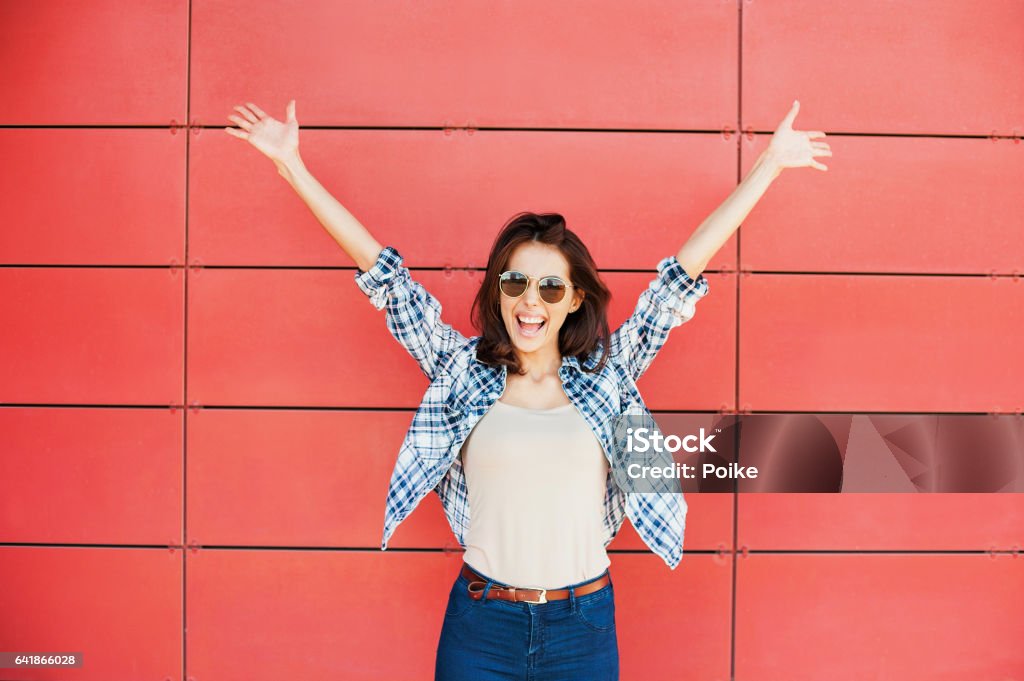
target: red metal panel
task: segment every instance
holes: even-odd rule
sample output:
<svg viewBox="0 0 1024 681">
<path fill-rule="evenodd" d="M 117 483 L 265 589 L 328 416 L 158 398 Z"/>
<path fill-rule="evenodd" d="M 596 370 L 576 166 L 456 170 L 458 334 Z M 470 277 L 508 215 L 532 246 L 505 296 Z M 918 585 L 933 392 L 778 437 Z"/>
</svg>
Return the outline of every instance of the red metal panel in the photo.
<svg viewBox="0 0 1024 681">
<path fill-rule="evenodd" d="M 1024 288 L 1019 279 L 978 277 L 818 276 L 755 275 L 741 278 L 740 404 L 754 410 L 837 411 L 1013 411 L 1024 405 L 1024 389 L 1018 377 L 1024 375 L 1024 359 L 1014 343 L 1024 332 Z"/>
<path fill-rule="evenodd" d="M 800 129 L 835 131 L 940 134 L 944 133 L 1007 134 L 1024 131 L 1024 62 L 1020 58 L 1020 45 L 1024 43 L 1024 4 L 1016 0 L 991 0 L 981 5 L 960 1 L 911 1 L 867 0 L 855 3 L 830 3 L 826 12 L 817 0 L 789 0 L 785 2 L 747 2 L 742 5 L 743 39 L 743 122 L 759 130 L 773 130 L 795 99 L 801 100 Z"/>
<path fill-rule="evenodd" d="M 731 550 L 733 526 L 733 495 L 721 493 L 686 493 L 685 498 L 688 507 L 684 543 L 684 552 L 696 550 Z M 617 537 L 608 546 L 609 550 L 650 550 L 639 537 L 627 517 Z"/>
<path fill-rule="evenodd" d="M 738 503 L 738 544 L 753 549 L 822 550 L 1007 550 L 1024 547 L 1024 502 L 1019 494 L 860 493 L 854 494 L 741 494 Z"/>
<path fill-rule="evenodd" d="M 183 395 L 183 362 L 184 276 L 181 271 L 169 268 L 144 269 L 130 268 L 0 268 L 0 318 L 6 323 L 0 349 L 0 402 L 47 403 L 181 404 Z"/>
<path fill-rule="evenodd" d="M 17 542 L 127 543 L 134 544 L 178 544 L 181 540 L 183 410 L 153 409 L 24 408 L 10 407 L 0 410 L 0 534 L 4 541 Z"/>
<path fill-rule="evenodd" d="M 74 679 L 82 681 L 107 681 L 111 679 L 181 679 L 183 672 L 182 649 L 182 552 L 162 548 L 150 549 L 0 546 L 0 648 L 7 652 L 21 651 L 82 653 L 82 668 L 61 670 L 36 668 L 3 669 L 3 679 L 11 681 L 35 679 Z"/>
<path fill-rule="evenodd" d="M 731 555 L 685 554 L 676 570 L 670 570 L 659 557 L 649 554 L 619 554 L 612 557 L 611 571 L 615 592 L 617 637 L 619 642 L 622 679 L 652 680 L 704 679 L 708 681 L 727 681 L 730 677 L 730 660 L 732 561 Z"/>
<path fill-rule="evenodd" d="M 332 546 L 379 548 L 382 534 L 386 491 L 398 450 L 412 417 L 412 412 L 367 412 L 205 409 L 188 413 L 188 535 L 191 542 L 207 545 Z M 399 528 L 388 547 L 453 547 L 457 545 L 435 494 L 430 494 Z"/>
<path fill-rule="evenodd" d="M 199 681 L 212 678 L 219 681 L 299 678 L 310 681 L 333 679 L 432 679 L 436 648 L 448 594 L 461 562 L 440 552 L 410 552 L 201 550 L 187 555 L 187 675 Z M 258 646 L 261 654 L 253 655 L 254 645 Z"/>
<path fill-rule="evenodd" d="M 334 405 L 376 407 L 417 407 L 427 383 L 417 366 L 386 330 L 383 311 L 377 312 L 354 283 L 352 270 L 237 270 L 205 269 L 189 274 L 189 402 L 204 405 Z M 730 288 L 724 284 L 718 304 L 710 296 L 699 305 L 709 304 L 689 323 L 679 328 L 639 386 L 653 395 L 652 408 L 716 408 L 727 399 L 734 379 L 728 369 L 734 351 L 725 341 L 735 336 L 722 330 L 733 317 Z M 483 274 L 478 271 L 417 271 L 413 275 L 442 302 L 447 321 L 467 334 L 473 333 L 468 320 L 470 306 Z M 631 312 L 639 293 L 654 273 L 612 273 L 604 276 L 614 292 L 625 291 L 614 303 L 609 320 L 614 326 Z"/>
<path fill-rule="evenodd" d="M 461 560 L 438 553 L 367 552 L 231 551 L 202 550 L 188 555 L 187 674 L 196 678 L 255 679 L 297 676 L 306 679 L 336 678 L 343 668 L 346 679 L 430 678 L 445 600 Z M 680 569 L 670 572 L 656 556 L 616 554 L 613 558 L 618 631 L 624 678 L 677 678 L 683 669 L 710 679 L 728 679 L 731 570 L 730 558 L 696 554 L 685 557 Z M 247 653 L 254 640 L 275 641 L 274 650 L 293 652 L 254 657 Z M 690 652 L 684 656 L 673 653 L 684 640 Z M 396 641 L 401 643 L 402 655 L 394 655 Z"/>
<path fill-rule="evenodd" d="M 69 3 L 56 0 L 35 0 L 31 2 L 3 2 L 0 24 L 0 81 L 4 82 L 4 97 L 0 98 L 0 124 L 50 125 L 55 124 L 146 124 L 169 125 L 173 118 L 181 125 L 185 119 L 188 25 L 188 2 L 184 0 L 138 0 L 128 3 L 111 0 L 92 0 L 87 3 Z"/>
<path fill-rule="evenodd" d="M 4 186 L 4 217 L 8 226 L 0 232 L 0 264 L 167 264 L 184 262 L 185 134 L 173 135 L 166 130 L 6 129 L 0 131 L 0 186 Z"/>
<path fill-rule="evenodd" d="M 1024 173 L 1024 158 L 1018 145 L 1006 140 L 940 138 L 858 137 L 828 138 L 835 157 L 818 157 L 829 169 L 826 173 L 802 169 L 799 177 L 789 171 L 783 173 L 753 210 L 740 229 L 744 269 L 774 270 L 953 273 L 1024 272 L 1024 236 L 1019 217 L 1024 211 L 1024 195 L 1019 190 Z M 770 141 L 770 135 L 759 135 L 753 143 L 743 138 L 744 174 Z"/>
<path fill-rule="evenodd" d="M 779 555 L 751 554 L 737 563 L 736 644 L 736 681 L 783 678 L 797 681 L 821 679 L 824 668 L 835 681 L 871 679 L 1016 679 L 1024 667 L 1024 619 L 1020 615 L 1024 600 L 1024 562 L 1004 554 L 994 558 L 984 555 Z"/>
<path fill-rule="evenodd" d="M 384 311 L 376 311 L 353 281 L 353 270 L 226 270 L 208 269 L 189 275 L 189 402 L 205 405 L 336 405 L 378 407 L 416 407 L 428 383 L 416 364 L 386 330 Z M 448 276 L 441 272 L 416 272 L 415 277 L 443 302 L 445 320 L 468 333 L 469 306 L 479 284 L 479 272 L 460 271 Z"/>
<path fill-rule="evenodd" d="M 695 0 L 652 0 L 641 3 L 595 5 L 584 0 L 552 4 L 538 0 L 498 4 L 456 0 L 419 5 L 396 13 L 389 4 L 298 1 L 262 3 L 197 2 L 192 9 L 192 115 L 205 124 L 223 125 L 226 107 L 245 100 L 283 108 L 282 98 L 296 98 L 298 118 L 311 125 L 436 126 L 450 120 L 457 125 L 591 128 L 720 129 L 725 124 L 735 124 L 739 25 L 736 3 Z"/>
<path fill-rule="evenodd" d="M 399 249 L 409 266 L 486 266 L 488 252 L 501 227 L 517 212 L 560 212 L 588 246 L 599 267 L 649 269 L 665 254 L 676 252 L 692 232 L 735 186 L 736 145 L 720 136 L 619 133 L 483 131 L 448 135 L 440 131 L 327 131 L 303 129 L 300 133 L 302 155 L 312 174 L 380 240 Z M 353 264 L 262 154 L 220 129 L 210 129 L 195 137 L 190 149 L 189 256 L 206 264 L 275 265 L 347 265 Z M 711 268 L 736 267 L 736 237 L 732 237 L 709 264 Z M 233 113 L 228 105 L 220 115 Z"/>
</svg>

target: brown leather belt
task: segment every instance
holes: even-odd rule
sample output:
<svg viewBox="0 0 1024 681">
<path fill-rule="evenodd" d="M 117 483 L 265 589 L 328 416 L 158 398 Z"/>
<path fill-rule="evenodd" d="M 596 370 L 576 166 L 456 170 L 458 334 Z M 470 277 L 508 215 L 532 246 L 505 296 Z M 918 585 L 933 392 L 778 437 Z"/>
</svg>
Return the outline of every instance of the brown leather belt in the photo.
<svg viewBox="0 0 1024 681">
<path fill-rule="evenodd" d="M 488 599 L 495 598 L 508 601 L 532 603 L 545 603 L 551 600 L 560 600 L 569 598 L 569 589 L 548 589 L 517 587 L 493 584 L 487 594 Z M 468 588 L 470 597 L 476 600 L 480 600 L 486 586 L 487 580 L 475 572 L 464 562 L 461 575 L 470 581 Z M 611 581 L 607 572 L 598 579 L 575 588 L 575 597 L 583 596 L 599 590 Z"/>
</svg>

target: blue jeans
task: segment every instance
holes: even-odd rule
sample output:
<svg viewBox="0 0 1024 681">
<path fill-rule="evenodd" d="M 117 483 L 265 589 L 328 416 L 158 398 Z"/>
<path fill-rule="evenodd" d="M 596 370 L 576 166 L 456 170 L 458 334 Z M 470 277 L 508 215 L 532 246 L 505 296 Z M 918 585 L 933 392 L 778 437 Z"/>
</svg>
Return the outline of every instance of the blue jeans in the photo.
<svg viewBox="0 0 1024 681">
<path fill-rule="evenodd" d="M 524 681 L 566 681 L 579 679 L 589 681 L 617 681 L 619 677 L 619 660 L 615 620 L 614 591 L 611 582 L 597 591 L 578 597 L 571 593 L 570 598 L 537 604 L 483 598 L 474 601 L 468 594 L 469 581 L 459 573 L 450 592 L 436 656 L 435 681 L 488 681 L 500 679 L 520 679 Z M 577 587 L 595 580 L 587 580 L 568 587 Z M 487 590 L 493 581 L 488 578 Z"/>
</svg>

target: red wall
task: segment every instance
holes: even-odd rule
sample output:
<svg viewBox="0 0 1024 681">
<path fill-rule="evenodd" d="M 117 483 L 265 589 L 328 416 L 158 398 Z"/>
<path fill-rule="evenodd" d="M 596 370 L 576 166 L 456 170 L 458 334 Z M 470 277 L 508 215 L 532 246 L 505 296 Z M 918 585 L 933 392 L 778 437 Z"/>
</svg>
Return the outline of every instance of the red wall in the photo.
<svg viewBox="0 0 1024 681">
<path fill-rule="evenodd" d="M 261 154 L 223 131 L 234 104 L 250 101 L 281 119 L 288 99 L 296 98 L 303 158 L 321 182 L 383 242 L 397 246 L 458 327 L 469 334 L 468 305 L 488 250 L 498 227 L 519 210 L 558 211 L 590 245 L 615 294 L 613 323 L 623 320 L 661 257 L 673 253 L 744 175 L 795 98 L 802 102 L 795 127 L 829 133 L 828 171 L 786 170 L 709 266 L 710 294 L 640 382 L 651 408 L 670 411 L 1020 412 L 1024 407 L 1024 221 L 1024 55 L 1024 4 L 1018 1 L 653 0 L 646 2 L 267 2 L 158 0 L 0 1 L 0 192 L 0 404 L 0 651 L 82 651 L 86 665 L 78 670 L 0 670 L 2 679 L 429 679 L 446 596 L 460 559 L 434 496 L 400 527 L 387 553 L 378 551 L 388 476 L 425 381 L 352 281 L 353 265 Z M 626 528 L 613 544 L 623 679 L 1024 679 L 1024 499 L 1018 494 L 692 495 L 683 563 L 671 572 Z"/>
</svg>

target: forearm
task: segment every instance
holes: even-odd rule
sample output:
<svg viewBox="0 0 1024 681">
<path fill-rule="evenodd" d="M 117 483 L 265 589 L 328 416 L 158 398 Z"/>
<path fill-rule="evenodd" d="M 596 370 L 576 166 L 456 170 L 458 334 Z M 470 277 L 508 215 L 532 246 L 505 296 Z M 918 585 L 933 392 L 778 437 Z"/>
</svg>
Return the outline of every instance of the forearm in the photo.
<svg viewBox="0 0 1024 681">
<path fill-rule="evenodd" d="M 306 168 L 297 152 L 288 162 L 276 163 L 278 171 L 288 182 L 303 200 L 314 215 L 332 237 L 355 262 L 360 269 L 367 271 L 374 264 L 383 248 L 362 224 L 339 202 L 334 198 Z"/>
<path fill-rule="evenodd" d="M 701 224 L 692 234 L 677 254 L 677 258 L 690 277 L 695 278 L 703 271 L 714 254 L 722 247 L 743 221 L 782 169 L 765 149 L 747 174 L 731 193 Z"/>
</svg>

